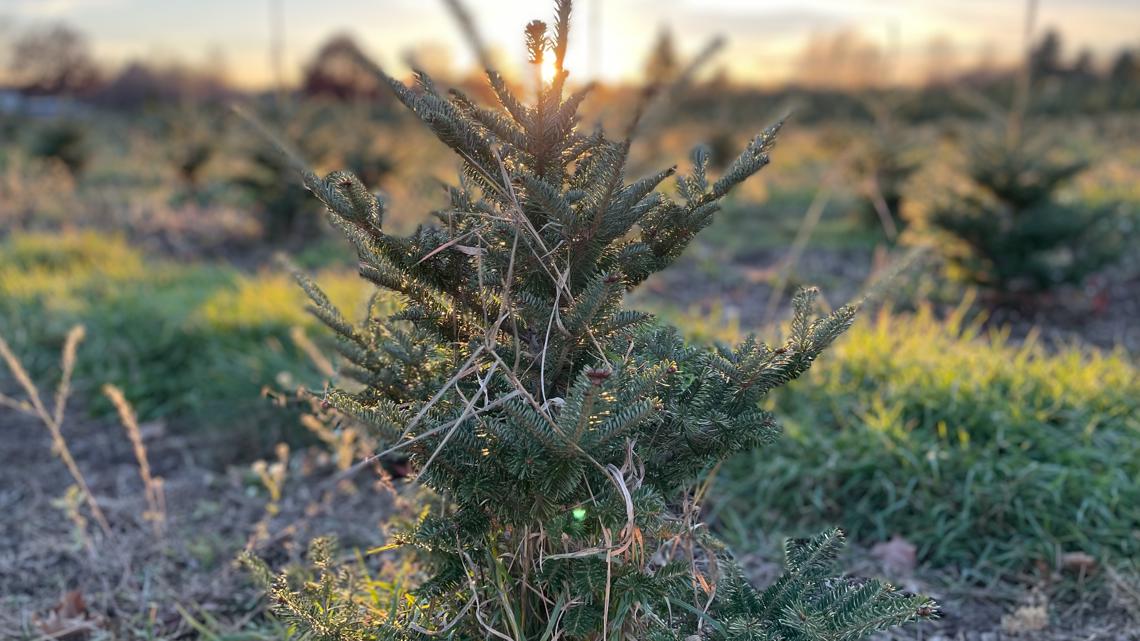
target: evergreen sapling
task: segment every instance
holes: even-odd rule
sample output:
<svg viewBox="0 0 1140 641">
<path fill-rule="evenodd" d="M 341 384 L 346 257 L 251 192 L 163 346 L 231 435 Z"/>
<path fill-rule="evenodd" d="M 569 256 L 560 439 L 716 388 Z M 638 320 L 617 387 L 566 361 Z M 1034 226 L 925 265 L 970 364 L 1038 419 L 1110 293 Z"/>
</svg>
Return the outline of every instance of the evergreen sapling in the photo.
<svg viewBox="0 0 1140 641">
<path fill-rule="evenodd" d="M 956 242 L 943 246 L 950 265 L 958 277 L 1006 297 L 1038 294 L 1059 285 L 1079 284 L 1083 279 L 1117 258 L 1123 250 L 1124 236 L 1119 228 L 1117 205 L 1069 202 L 1058 196 L 1058 191 L 1087 168 L 1086 161 L 1059 158 L 1044 138 L 991 136 L 976 140 L 967 151 L 965 187 L 936 194 L 928 216 L 933 227 Z"/>
<path fill-rule="evenodd" d="M 858 212 L 862 223 L 866 228 L 882 230 L 888 240 L 895 241 L 907 223 L 902 213 L 906 183 L 921 165 L 915 157 L 915 146 L 909 141 L 898 123 L 894 122 L 885 109 L 879 108 L 875 125 L 861 145 L 860 151 L 853 160 L 854 174 L 859 186 L 860 203 Z"/>
<path fill-rule="evenodd" d="M 734 453 L 761 447 L 779 434 L 774 417 L 759 406 L 767 392 L 798 377 L 851 324 L 856 310 L 849 305 L 815 318 L 812 290 L 798 294 L 788 340 L 775 348 L 751 338 L 734 348 L 703 349 L 686 345 L 675 330 L 622 306 L 623 294 L 674 261 L 711 218 L 728 191 L 768 164 L 778 125 L 760 133 L 717 179 L 707 175 L 708 153 L 699 147 L 685 176 L 672 168 L 626 183 L 624 169 L 637 116 L 620 139 L 578 129 L 577 111 L 591 87 L 566 94 L 566 57 L 571 1 L 558 0 L 553 30 L 536 20 L 525 27 L 530 62 L 539 66 L 552 55 L 554 72 L 529 106 L 492 70 L 487 75 L 499 109 L 483 109 L 457 90 L 444 95 L 420 72 L 413 88 L 374 70 L 462 162 L 462 179 L 434 224 L 402 238 L 384 232 L 385 204 L 350 173 L 304 174 L 305 185 L 327 205 L 330 219 L 356 246 L 361 276 L 402 299 L 404 308 L 393 316 L 350 323 L 309 278 L 297 276 L 312 300 L 311 311 L 336 333 L 352 390 L 333 389 L 325 400 L 341 414 L 369 426 L 392 450 L 406 455 L 417 478 L 441 497 L 440 506 L 391 543 L 415 550 L 431 575 L 410 593 L 377 598 L 376 585 L 354 593 L 327 540 L 315 542 L 310 554 L 317 575 L 299 585 L 251 560 L 282 614 L 319 639 L 749 639 L 856 639 L 876 630 L 936 614 L 929 598 L 903 594 L 881 581 L 835 578 L 829 573 L 844 540 L 838 529 L 786 545 L 787 572 L 763 592 L 749 584 L 725 547 L 699 523 L 696 487 L 714 464 Z M 675 178 L 675 198 L 657 190 L 670 176 Z"/>
</svg>

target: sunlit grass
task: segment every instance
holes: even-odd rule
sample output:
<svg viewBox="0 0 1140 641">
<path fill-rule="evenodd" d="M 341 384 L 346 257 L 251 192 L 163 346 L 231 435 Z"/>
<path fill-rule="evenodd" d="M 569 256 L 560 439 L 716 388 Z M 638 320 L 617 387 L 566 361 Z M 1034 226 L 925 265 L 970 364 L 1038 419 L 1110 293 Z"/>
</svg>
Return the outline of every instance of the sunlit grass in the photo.
<svg viewBox="0 0 1140 641">
<path fill-rule="evenodd" d="M 79 232 L 18 234 L 5 241 L 0 252 L 0 296 L 12 300 L 43 299 L 52 309 L 67 309 L 79 304 L 75 296 L 79 292 L 92 287 L 102 286 L 142 277 L 146 274 L 141 254 L 121 236 L 89 232 Z"/>
<path fill-rule="evenodd" d="M 105 382 L 130 390 L 142 420 L 169 419 L 189 429 L 227 428 L 238 438 L 272 439 L 275 426 L 287 425 L 260 393 L 263 387 L 285 382 L 319 384 L 320 380 L 307 356 L 293 345 L 288 335 L 291 327 L 314 328 L 318 324 L 305 310 L 305 295 L 286 273 L 265 270 L 250 275 L 222 265 L 186 264 L 145 256 L 118 236 L 87 232 L 55 234 L 17 234 L 0 243 L 0 329 L 21 353 L 28 355 L 31 370 L 50 369 L 68 328 L 76 322 L 87 325 L 88 336 L 77 374 L 77 391 L 97 414 L 111 411 L 96 389 Z M 359 315 L 372 290 L 347 268 L 327 268 L 315 277 L 350 319 Z"/>
<path fill-rule="evenodd" d="M 1140 554 L 1140 369 L 1122 352 L 1105 353 L 1076 346 L 1044 346 L 1032 339 L 1015 345 L 1001 332 L 981 334 L 958 313 L 943 323 L 926 309 L 913 316 L 881 315 L 858 323 L 803 379 L 776 394 L 775 408 L 786 427 L 786 436 L 767 449 L 731 462 L 722 470 L 716 511 L 721 525 L 746 540 L 757 531 L 801 534 L 833 523 L 847 529 L 855 539 L 871 544 L 898 534 L 918 544 L 921 561 L 960 568 L 982 579 L 1025 568 L 1037 559 L 1051 565 L 1060 552 L 1083 551 L 1103 560 L 1127 558 Z"/>
<path fill-rule="evenodd" d="M 307 298 L 297 284 L 289 275 L 278 272 L 263 271 L 253 275 L 238 275 L 231 286 L 218 289 L 195 311 L 196 318 L 218 330 L 248 330 L 269 325 L 314 327 L 319 325 L 305 309 Z M 372 290 L 353 271 L 328 269 L 318 273 L 313 277 L 336 307 L 352 319 L 358 315 Z"/>
</svg>

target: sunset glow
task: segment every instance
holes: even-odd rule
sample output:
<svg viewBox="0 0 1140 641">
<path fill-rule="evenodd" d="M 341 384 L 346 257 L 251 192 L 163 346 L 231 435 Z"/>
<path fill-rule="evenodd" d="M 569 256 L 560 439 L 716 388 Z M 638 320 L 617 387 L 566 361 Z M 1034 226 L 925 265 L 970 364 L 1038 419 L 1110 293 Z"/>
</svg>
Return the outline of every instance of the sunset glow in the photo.
<svg viewBox="0 0 1140 641">
<path fill-rule="evenodd" d="M 549 83 L 554 80 L 556 73 L 554 57 L 549 55 L 544 57 L 543 61 L 540 67 L 541 78 L 544 83 Z"/>
<path fill-rule="evenodd" d="M 573 82 L 594 79 L 617 82 L 640 79 L 646 54 L 660 28 L 672 28 L 681 57 L 693 56 L 714 36 L 723 36 L 728 43 L 713 65 L 723 67 L 733 79 L 743 83 L 778 84 L 798 76 L 802 51 L 812 38 L 849 31 L 891 55 L 896 64 L 891 76 L 902 81 L 920 80 L 929 67 L 930 43 L 942 37 L 955 65 L 970 65 L 987 56 L 1002 64 L 1013 63 L 1022 53 L 1020 30 L 1024 20 L 1024 2 L 964 3 L 947 0 L 908 2 L 901 0 L 769 0 L 762 3 L 745 0 L 668 0 L 668 20 L 646 19 L 649 0 L 612 0 L 584 3 L 575 12 L 576 31 L 567 61 Z M 267 87 L 275 81 L 271 55 L 268 1 L 180 0 L 8 0 L 0 11 L 0 26 L 7 21 L 13 33 L 37 23 L 65 22 L 89 36 L 95 54 L 111 68 L 135 60 L 170 60 L 192 65 L 224 63 L 230 82 L 249 88 Z M 477 66 L 472 52 L 452 37 L 457 33 L 442 4 L 395 0 L 383 3 L 356 0 L 281 0 L 284 80 L 295 84 L 313 52 L 332 34 L 347 33 L 359 42 L 369 54 L 395 71 L 406 53 L 427 46 L 447 54 L 449 66 L 461 73 Z M 1088 47 L 1099 64 L 1105 64 L 1119 47 L 1133 43 L 1140 30 L 1140 12 L 1130 0 L 1041 1 L 1037 29 L 1060 28 L 1069 54 Z M 518 37 L 527 21 L 534 18 L 534 4 L 520 0 L 495 0 L 494 19 L 481 15 L 477 25 L 507 75 L 529 73 Z M 549 82 L 553 70 L 541 69 L 541 76 Z M 0 81 L 8 66 L 0 59 Z"/>
</svg>

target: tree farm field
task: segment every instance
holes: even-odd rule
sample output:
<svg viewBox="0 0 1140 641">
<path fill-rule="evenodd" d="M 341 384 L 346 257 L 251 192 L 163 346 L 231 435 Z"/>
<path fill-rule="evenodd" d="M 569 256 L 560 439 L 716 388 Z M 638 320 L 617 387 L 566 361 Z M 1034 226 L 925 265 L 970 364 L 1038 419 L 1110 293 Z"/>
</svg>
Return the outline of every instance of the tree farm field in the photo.
<svg viewBox="0 0 1140 641">
<path fill-rule="evenodd" d="M 895 86 L 748 83 L 717 67 L 721 44 L 684 56 L 664 34 L 647 53 L 640 80 L 603 82 L 580 96 L 564 25 L 586 32 L 587 7 L 561 0 L 511 28 L 522 62 L 509 73 L 484 75 L 426 55 L 374 60 L 345 36 L 314 53 L 297 82 L 261 91 L 208 84 L 204 71 L 151 69 L 142 99 L 125 71 L 58 87 L 11 84 L 19 106 L 0 108 L 0 638 L 27 639 L 915 639 L 1140 639 L 1140 103 L 1140 74 L 1115 58 L 1087 68 L 1036 30 L 1026 57 L 989 71 Z M 477 4 L 439 6 L 440 34 L 495 61 L 469 32 L 495 20 Z M 822 50 L 853 57 L 850 39 L 805 47 L 800 74 Z"/>
</svg>

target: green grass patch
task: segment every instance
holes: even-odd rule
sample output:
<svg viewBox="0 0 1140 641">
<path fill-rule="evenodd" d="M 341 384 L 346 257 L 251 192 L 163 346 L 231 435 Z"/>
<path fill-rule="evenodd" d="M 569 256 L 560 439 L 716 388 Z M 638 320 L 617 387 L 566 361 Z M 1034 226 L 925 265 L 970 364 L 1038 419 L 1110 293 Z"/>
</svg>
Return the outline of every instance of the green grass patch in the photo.
<svg viewBox="0 0 1140 641">
<path fill-rule="evenodd" d="M 920 560 L 939 567 L 957 567 L 981 580 L 1027 568 L 1038 559 L 1051 564 L 1061 552 L 1084 551 L 1104 561 L 1140 556 L 1140 372 L 1125 354 L 1096 352 L 1070 345 L 1048 350 L 1031 339 L 1015 346 L 1001 333 L 980 334 L 977 327 L 962 323 L 963 311 L 940 323 L 928 310 L 895 318 L 885 313 L 857 324 L 804 378 L 774 396 L 775 408 L 786 429 L 785 437 L 753 455 L 728 462 L 721 472 L 714 509 L 721 526 L 754 541 L 757 532 L 800 535 L 834 524 L 846 529 L 853 539 L 872 544 L 900 534 L 918 545 Z"/>
<path fill-rule="evenodd" d="M 707 246 L 717 248 L 718 252 L 734 256 L 760 249 L 785 249 L 795 239 L 816 194 L 814 189 L 771 188 L 764 196 L 762 202 L 752 202 L 744 200 L 729 200 L 702 236 L 700 242 Z M 834 249 L 870 249 L 884 240 L 880 231 L 865 228 L 851 212 L 856 205 L 850 197 L 838 195 L 828 202 L 820 219 L 809 237 L 809 246 Z"/>
<path fill-rule="evenodd" d="M 79 353 L 76 388 L 97 415 L 110 410 L 97 392 L 99 385 L 110 382 L 123 388 L 143 420 L 165 419 L 187 429 L 216 429 L 270 443 L 293 421 L 260 395 L 264 385 L 288 389 L 302 383 L 319 384 L 320 379 L 305 355 L 289 339 L 290 328 L 316 329 L 316 321 L 304 311 L 305 296 L 287 275 L 273 271 L 247 275 L 227 266 L 177 263 L 145 257 L 119 237 L 85 233 L 16 235 L 0 245 L 0 331 L 26 360 L 33 373 L 46 379 L 55 375 L 60 344 L 72 324 L 84 323 L 88 336 Z M 371 291 L 350 270 L 328 269 L 314 276 L 347 314 L 360 308 Z"/>
</svg>

